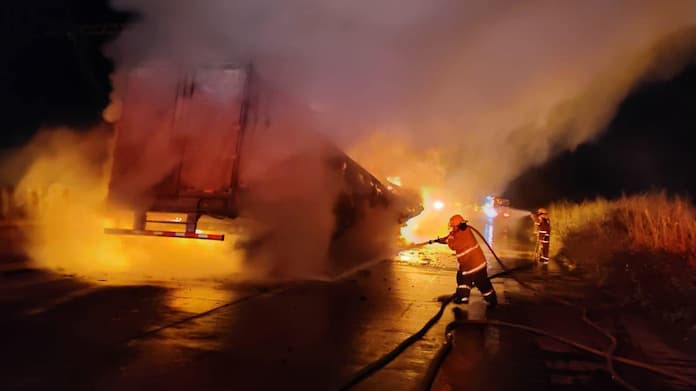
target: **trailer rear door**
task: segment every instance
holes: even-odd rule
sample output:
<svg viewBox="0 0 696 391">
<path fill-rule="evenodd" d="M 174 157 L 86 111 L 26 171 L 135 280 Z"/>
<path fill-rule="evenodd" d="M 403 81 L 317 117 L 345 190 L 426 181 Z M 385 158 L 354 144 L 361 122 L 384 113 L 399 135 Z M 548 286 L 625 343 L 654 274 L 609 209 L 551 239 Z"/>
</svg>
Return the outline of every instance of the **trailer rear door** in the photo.
<svg viewBox="0 0 696 391">
<path fill-rule="evenodd" d="M 149 207 L 149 205 L 133 205 L 143 199 L 155 206 L 158 199 L 192 198 L 198 196 L 215 197 L 230 197 L 235 192 L 239 147 L 242 131 L 242 112 L 247 92 L 248 74 L 244 68 L 229 66 L 206 67 L 188 71 L 166 67 L 151 66 L 135 69 L 126 75 L 121 84 L 122 115 L 116 126 L 116 136 L 109 199 L 122 201 L 133 206 Z"/>
<path fill-rule="evenodd" d="M 193 79 L 183 92 L 177 108 L 177 116 L 175 131 L 185 140 L 182 151 L 179 181 L 179 194 L 198 193 L 229 194 L 233 192 L 235 169 L 239 159 L 237 147 L 241 136 L 241 111 L 245 93 L 246 75 L 241 69 L 207 68 L 196 71 Z"/>
</svg>

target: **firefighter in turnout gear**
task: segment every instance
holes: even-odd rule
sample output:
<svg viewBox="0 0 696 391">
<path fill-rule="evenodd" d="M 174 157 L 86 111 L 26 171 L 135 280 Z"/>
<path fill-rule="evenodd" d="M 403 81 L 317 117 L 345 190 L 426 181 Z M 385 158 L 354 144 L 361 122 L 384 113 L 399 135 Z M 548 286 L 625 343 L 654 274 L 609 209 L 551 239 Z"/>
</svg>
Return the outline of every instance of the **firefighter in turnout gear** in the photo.
<svg viewBox="0 0 696 391">
<path fill-rule="evenodd" d="M 549 263 L 549 251 L 551 228 L 551 223 L 546 208 L 539 208 L 537 212 L 531 215 L 535 223 L 537 232 L 537 248 L 538 260 L 543 266 Z"/>
<path fill-rule="evenodd" d="M 488 305 L 493 308 L 497 303 L 497 296 L 492 284 L 487 275 L 487 263 L 484 254 L 477 241 L 471 228 L 467 226 L 467 221 L 460 215 L 455 215 L 450 218 L 449 223 L 450 232 L 446 237 L 434 239 L 429 241 L 430 244 L 434 243 L 447 244 L 455 253 L 454 255 L 459 263 L 459 267 L 456 278 L 457 286 L 454 301 L 459 304 L 468 303 L 471 289 L 475 287 L 481 292 Z"/>
</svg>

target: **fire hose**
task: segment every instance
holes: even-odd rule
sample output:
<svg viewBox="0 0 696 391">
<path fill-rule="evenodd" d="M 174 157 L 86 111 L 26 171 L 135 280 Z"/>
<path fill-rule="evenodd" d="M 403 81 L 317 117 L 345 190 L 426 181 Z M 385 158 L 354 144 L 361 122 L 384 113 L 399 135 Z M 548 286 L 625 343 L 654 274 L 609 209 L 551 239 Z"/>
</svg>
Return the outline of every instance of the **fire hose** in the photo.
<svg viewBox="0 0 696 391">
<path fill-rule="evenodd" d="M 465 326 L 489 326 L 510 328 L 548 337 L 591 354 L 605 358 L 611 378 L 617 383 L 630 390 L 638 389 L 623 380 L 614 369 L 614 361 L 653 372 L 682 382 L 691 386 L 696 386 L 696 382 L 688 378 L 662 368 L 640 361 L 614 355 L 617 344 L 616 338 L 588 318 L 586 308 L 582 308 L 582 315 L 583 321 L 606 336 L 610 341 L 610 347 L 603 352 L 568 338 L 551 333 L 547 331 L 516 323 L 492 320 L 456 320 L 446 326 L 444 345 L 436 354 L 429 367 L 423 382 L 425 390 L 430 390 L 440 367 L 451 350 L 453 343 L 453 336 L 452 332 L 456 327 Z M 426 322 L 422 328 L 404 340 L 392 350 L 364 367 L 337 389 L 342 390 L 348 390 L 374 374 L 395 359 L 414 343 L 425 335 L 430 328 L 437 323 L 455 295 L 441 297 L 441 306 L 434 316 Z M 505 274 L 510 275 L 516 282 L 537 294 L 541 293 L 536 288 L 519 279 L 512 273 L 522 268 L 508 268 L 497 255 L 490 244 L 477 229 L 469 225 L 486 245 L 502 269 L 502 272 L 492 275 L 488 278 L 495 278 Z M 555 301 L 569 306 L 578 307 L 568 301 L 556 298 Z M 419 244 L 424 245 L 428 242 Z"/>
<path fill-rule="evenodd" d="M 609 349 L 602 355 L 606 360 L 607 369 L 611 377 L 611 379 L 625 388 L 632 391 L 637 391 L 638 389 L 628 383 L 616 372 L 613 364 L 614 358 L 614 353 L 618 345 L 616 338 L 610 333 L 591 320 L 587 315 L 587 308 L 578 306 L 569 301 L 554 297 L 553 300 L 559 303 L 570 307 L 579 308 L 582 314 L 581 317 L 584 322 L 605 336 L 610 342 Z M 507 268 L 492 247 L 476 227 L 470 227 L 485 244 L 500 266 L 503 270 L 507 270 Z M 510 277 L 523 286 L 537 294 L 541 294 L 536 288 L 528 284 L 511 274 Z M 537 244 L 538 251 L 538 243 Z"/>
<path fill-rule="evenodd" d="M 446 325 L 446 341 L 443 347 L 442 352 L 438 354 L 437 361 L 439 363 L 435 369 L 430 371 L 426 377 L 424 390 L 429 390 L 433 382 L 440 364 L 444 361 L 444 357 L 451 349 L 453 341 L 452 331 L 459 326 L 487 326 L 511 328 L 524 331 L 553 339 L 586 352 L 590 353 L 599 357 L 606 357 L 607 353 L 578 342 L 541 329 L 516 323 L 494 320 L 456 320 Z M 613 360 L 632 366 L 650 371 L 668 377 L 681 381 L 689 385 L 696 385 L 692 380 L 664 369 L 636 360 L 618 356 L 614 356 Z M 638 389 L 627 383 L 625 384 L 632 389 Z"/>
</svg>

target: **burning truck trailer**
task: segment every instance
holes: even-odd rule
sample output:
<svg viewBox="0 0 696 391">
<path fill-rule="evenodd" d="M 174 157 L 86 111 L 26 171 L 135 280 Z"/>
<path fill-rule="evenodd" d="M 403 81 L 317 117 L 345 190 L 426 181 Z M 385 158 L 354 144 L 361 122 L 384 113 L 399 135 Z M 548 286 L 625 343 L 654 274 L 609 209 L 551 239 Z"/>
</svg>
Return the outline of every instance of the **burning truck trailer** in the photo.
<svg viewBox="0 0 696 391">
<path fill-rule="evenodd" d="M 105 227 L 105 233 L 112 234 L 215 240 L 225 240 L 223 232 L 202 232 L 198 227 L 202 215 L 233 220 L 244 215 L 243 199 L 248 196 L 243 178 L 245 171 L 253 168 L 255 157 L 246 147 L 255 134 L 274 132 L 294 133 L 322 147 L 321 160 L 332 177 L 342 184 L 334 205 L 335 227 L 332 237 L 333 241 L 339 240 L 362 220 L 386 211 L 396 229 L 423 210 L 419 198 L 401 189 L 386 186 L 322 135 L 312 130 L 312 111 L 265 86 L 251 67 L 228 64 L 184 70 L 168 65 L 157 64 L 134 69 L 119 76 L 116 82 L 119 98 L 117 102 L 112 167 L 107 199 L 111 205 L 128 206 L 133 216 L 129 227 Z M 154 228 L 174 224 L 181 228 L 165 230 Z M 292 112 L 292 121 L 277 111 L 280 106 L 283 113 Z"/>
</svg>

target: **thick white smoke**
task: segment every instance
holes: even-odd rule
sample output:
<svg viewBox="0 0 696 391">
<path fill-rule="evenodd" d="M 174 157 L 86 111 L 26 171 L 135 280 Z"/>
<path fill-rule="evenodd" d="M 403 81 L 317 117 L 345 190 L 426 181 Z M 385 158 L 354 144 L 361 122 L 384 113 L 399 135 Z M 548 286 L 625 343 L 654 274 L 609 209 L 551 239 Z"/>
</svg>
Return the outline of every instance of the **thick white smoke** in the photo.
<svg viewBox="0 0 696 391">
<path fill-rule="evenodd" d="M 148 60 L 162 58 L 188 64 L 222 60 L 255 63 L 264 78 L 324 114 L 324 130 L 346 146 L 353 146 L 362 163 L 381 174 L 404 175 L 414 159 L 439 154 L 440 184 L 477 194 L 500 190 L 508 180 L 530 165 L 541 162 L 558 149 L 571 148 L 595 135 L 609 119 L 619 101 L 654 66 L 658 48 L 696 24 L 696 2 L 679 0 L 652 2 L 589 0 L 581 2 L 561 2 L 546 0 L 518 2 L 478 0 L 201 0 L 113 0 L 114 7 L 135 11 L 139 17 L 109 50 L 121 69 Z M 380 143 L 380 154 L 364 153 L 376 130 L 396 148 Z"/>
<path fill-rule="evenodd" d="M 562 150 L 571 149 L 601 132 L 620 102 L 644 77 L 668 76 L 684 63 L 696 45 L 696 0 L 677 0 L 654 2 L 588 0 L 583 2 L 454 0 L 112 0 L 114 7 L 135 12 L 139 16 L 106 50 L 116 63 L 116 75 L 148 62 L 164 62 L 186 67 L 223 62 L 252 63 L 266 86 L 315 112 L 312 122 L 378 177 L 399 176 L 406 187 L 425 187 L 464 203 L 486 194 L 500 192 L 508 182 L 526 168 Z M 319 160 L 300 143 L 289 142 L 282 121 L 275 121 L 271 129 L 278 135 L 264 134 L 255 152 L 246 154 L 245 172 L 257 196 L 246 207 L 260 219 L 276 228 L 276 243 L 288 243 L 270 253 L 307 263 L 307 257 L 320 258 L 328 246 L 336 188 L 322 171 L 312 172 L 306 165 Z M 307 191 L 295 201 L 274 189 L 273 182 L 289 187 L 303 182 Z M 303 220 L 301 231 L 278 230 L 278 220 Z M 322 272 L 320 263 L 309 262 L 313 272 Z M 284 152 L 264 155 L 260 152 L 279 148 Z M 265 167 L 276 167 L 286 171 L 264 171 Z M 157 139 L 144 135 L 144 140 L 155 143 Z M 665 59 L 664 53 L 675 53 L 679 54 Z"/>
</svg>

